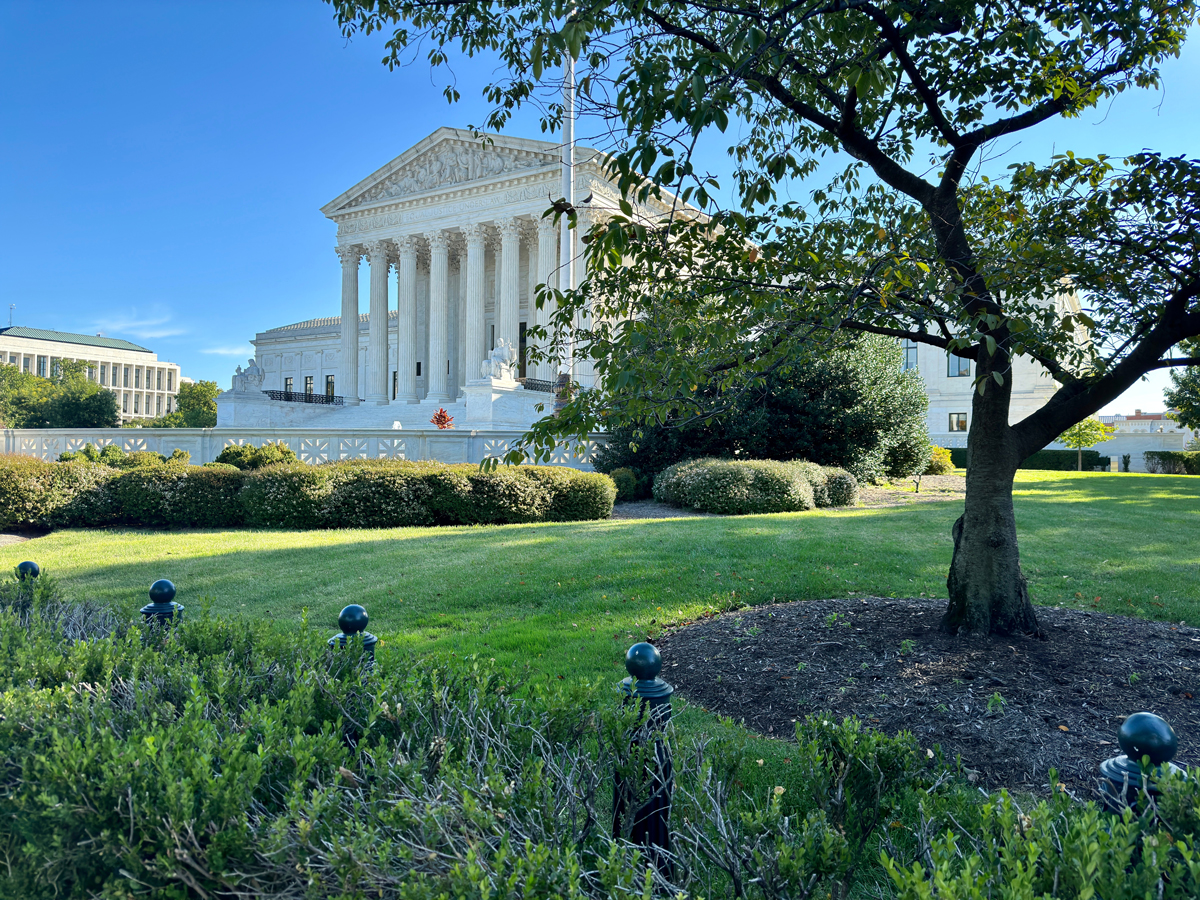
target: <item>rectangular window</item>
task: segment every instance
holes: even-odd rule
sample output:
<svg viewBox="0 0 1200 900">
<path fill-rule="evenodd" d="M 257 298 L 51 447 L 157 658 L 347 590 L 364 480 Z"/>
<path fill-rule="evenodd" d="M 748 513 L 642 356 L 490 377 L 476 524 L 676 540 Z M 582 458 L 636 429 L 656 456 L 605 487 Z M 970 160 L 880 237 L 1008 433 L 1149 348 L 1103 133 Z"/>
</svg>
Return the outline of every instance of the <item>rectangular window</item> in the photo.
<svg viewBox="0 0 1200 900">
<path fill-rule="evenodd" d="M 168 370 L 167 377 L 167 390 L 172 392 L 173 388 L 173 370 Z"/>
<path fill-rule="evenodd" d="M 951 413 L 949 416 L 949 432 L 967 432 L 967 413 Z"/>
<path fill-rule="evenodd" d="M 166 399 L 166 408 L 168 413 L 173 412 L 173 399 L 169 394 Z"/>
<path fill-rule="evenodd" d="M 314 392 L 314 380 L 313 376 L 305 376 L 304 382 L 305 392 L 306 395 L 312 395 Z"/>
<path fill-rule="evenodd" d="M 331 374 L 325 375 L 325 396 L 330 397 L 335 396 L 335 376 Z"/>
<path fill-rule="evenodd" d="M 29 373 L 31 366 L 31 357 L 23 357 L 23 369 L 25 373 Z"/>
<path fill-rule="evenodd" d="M 421 363 L 419 360 L 416 364 L 416 377 L 421 377 Z"/>
<path fill-rule="evenodd" d="M 41 377 L 47 377 L 48 356 L 37 356 L 37 374 Z"/>
<path fill-rule="evenodd" d="M 15 366 L 19 364 L 19 357 L 14 354 L 10 354 L 8 360 L 9 358 L 9 363 Z"/>
<path fill-rule="evenodd" d="M 393 374 L 392 383 L 392 399 L 395 400 L 397 395 L 398 385 L 398 372 L 394 370 L 392 374 Z"/>
<path fill-rule="evenodd" d="M 908 371 L 917 368 L 917 342 L 905 338 L 901 343 L 903 355 L 902 366 L 902 371 Z"/>
<path fill-rule="evenodd" d="M 100 379 L 99 383 L 102 385 L 107 385 L 107 364 L 101 364 L 99 368 L 100 368 Z"/>
<path fill-rule="evenodd" d="M 129 396 L 130 396 L 127 392 L 123 394 L 122 401 L 122 413 L 128 413 L 129 403 Z"/>
<path fill-rule="evenodd" d="M 141 388 L 141 376 L 142 370 L 139 366 L 134 369 L 134 388 Z"/>
<path fill-rule="evenodd" d="M 163 373 L 161 369 L 156 370 L 156 390 L 162 391 L 163 387 Z"/>
<path fill-rule="evenodd" d="M 948 377 L 970 377 L 970 360 L 959 356 L 950 355 L 948 358 Z"/>
<path fill-rule="evenodd" d="M 133 397 L 134 405 L 133 410 L 135 414 L 140 414 L 140 403 L 141 395 L 135 393 Z"/>
<path fill-rule="evenodd" d="M 293 392 L 293 387 L 294 381 L 292 377 L 284 377 L 284 391 L 289 393 Z"/>
<path fill-rule="evenodd" d="M 130 387 L 130 366 L 123 366 L 123 387 Z"/>
<path fill-rule="evenodd" d="M 156 406 L 156 416 L 161 416 L 163 411 L 163 399 L 161 395 L 156 397 L 155 408 Z"/>
<path fill-rule="evenodd" d="M 87 368 L 87 375 L 89 381 L 96 381 L 96 368 L 90 365 Z"/>
<path fill-rule="evenodd" d="M 49 370 L 52 375 L 56 376 L 60 374 L 59 369 L 59 359 L 54 357 L 50 357 L 50 365 Z"/>
</svg>

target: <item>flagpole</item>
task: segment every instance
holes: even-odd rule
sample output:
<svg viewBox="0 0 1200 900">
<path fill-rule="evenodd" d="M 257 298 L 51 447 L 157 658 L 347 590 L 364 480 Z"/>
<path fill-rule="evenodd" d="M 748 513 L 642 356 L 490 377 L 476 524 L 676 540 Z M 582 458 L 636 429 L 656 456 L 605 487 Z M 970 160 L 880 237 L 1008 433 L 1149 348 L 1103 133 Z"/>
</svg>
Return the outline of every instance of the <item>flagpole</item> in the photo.
<svg viewBox="0 0 1200 900">
<path fill-rule="evenodd" d="M 564 64 L 563 102 L 562 181 L 563 196 L 569 209 L 574 209 L 575 202 L 574 161 L 575 131 L 575 62 L 568 50 Z M 561 218 L 559 281 L 560 290 L 565 293 L 575 288 L 574 253 L 574 230 L 570 228 L 569 217 L 564 213 Z M 565 372 L 574 379 L 574 334 L 569 337 L 566 349 L 567 357 L 564 361 Z M 573 11 L 573 5 L 568 8 L 568 19 Z"/>
</svg>

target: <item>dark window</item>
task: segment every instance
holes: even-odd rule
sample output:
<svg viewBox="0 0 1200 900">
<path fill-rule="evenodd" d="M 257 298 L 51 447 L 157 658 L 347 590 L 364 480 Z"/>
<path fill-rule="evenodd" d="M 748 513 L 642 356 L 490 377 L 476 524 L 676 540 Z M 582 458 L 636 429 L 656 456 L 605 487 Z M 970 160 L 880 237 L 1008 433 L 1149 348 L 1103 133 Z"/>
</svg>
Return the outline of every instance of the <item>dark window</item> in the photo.
<svg viewBox="0 0 1200 900">
<path fill-rule="evenodd" d="M 100 364 L 100 385 L 107 385 L 107 364 Z"/>
<path fill-rule="evenodd" d="M 948 357 L 948 377 L 970 377 L 970 360 L 965 358 L 952 355 Z"/>
<path fill-rule="evenodd" d="M 335 376 L 331 374 L 325 375 L 325 396 L 330 397 L 335 396 Z"/>
<path fill-rule="evenodd" d="M 284 382 L 284 390 L 289 393 L 293 391 L 293 386 L 294 382 L 292 377 L 285 377 Z"/>
<path fill-rule="evenodd" d="M 949 416 L 949 431 L 954 432 L 967 432 L 967 413 L 951 413 Z"/>
<path fill-rule="evenodd" d="M 157 396 L 155 401 L 156 411 L 156 416 L 162 416 L 162 396 Z"/>
<path fill-rule="evenodd" d="M 130 387 L 130 367 L 126 366 L 123 369 L 123 387 Z"/>
<path fill-rule="evenodd" d="M 304 382 L 305 394 L 310 395 L 314 393 L 314 380 L 313 376 L 305 376 Z"/>
<path fill-rule="evenodd" d="M 157 370 L 156 377 L 156 389 L 161 391 L 163 388 L 163 374 L 162 370 Z"/>
<path fill-rule="evenodd" d="M 421 363 L 419 360 L 416 364 L 416 377 L 421 377 Z"/>
<path fill-rule="evenodd" d="M 917 345 L 915 341 L 904 339 L 901 344 L 903 353 L 902 370 L 906 371 L 917 368 Z"/>
<path fill-rule="evenodd" d="M 397 395 L 398 385 L 398 372 L 393 369 L 392 376 L 393 374 L 392 383 L 392 399 L 395 400 Z"/>
<path fill-rule="evenodd" d="M 128 413 L 129 401 L 129 394 L 124 392 L 122 402 L 122 413 Z"/>
<path fill-rule="evenodd" d="M 169 370 L 167 376 L 167 390 L 172 392 L 173 388 L 173 371 Z"/>
<path fill-rule="evenodd" d="M 526 377 L 526 344 L 527 346 L 526 336 L 527 324 L 523 322 L 519 324 L 519 370 L 518 375 L 522 378 Z"/>
</svg>

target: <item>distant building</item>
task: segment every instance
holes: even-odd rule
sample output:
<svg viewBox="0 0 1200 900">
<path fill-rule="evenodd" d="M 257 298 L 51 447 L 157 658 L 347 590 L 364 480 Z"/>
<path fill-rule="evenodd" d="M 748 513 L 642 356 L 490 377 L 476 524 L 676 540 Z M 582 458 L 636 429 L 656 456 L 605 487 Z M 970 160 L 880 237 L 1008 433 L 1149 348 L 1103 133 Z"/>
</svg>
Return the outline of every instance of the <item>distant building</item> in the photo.
<svg viewBox="0 0 1200 900">
<path fill-rule="evenodd" d="M 86 362 L 88 378 L 115 393 L 123 422 L 155 418 L 175 410 L 175 399 L 181 379 L 179 365 L 159 360 L 153 351 L 130 342 L 98 335 L 86 335 L 20 326 L 0 328 L 0 363 L 17 366 L 23 371 L 46 377 L 57 370 L 60 360 Z"/>
</svg>

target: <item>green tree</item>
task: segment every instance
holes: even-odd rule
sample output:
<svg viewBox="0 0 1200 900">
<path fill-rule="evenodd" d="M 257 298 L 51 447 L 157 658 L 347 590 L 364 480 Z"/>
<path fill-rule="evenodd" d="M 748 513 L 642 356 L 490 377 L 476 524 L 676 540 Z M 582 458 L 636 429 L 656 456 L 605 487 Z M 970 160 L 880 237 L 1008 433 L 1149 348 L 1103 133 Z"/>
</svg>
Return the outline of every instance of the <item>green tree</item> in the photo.
<svg viewBox="0 0 1200 900">
<path fill-rule="evenodd" d="M 784 460 L 801 459 L 847 469 L 861 481 L 906 477 L 924 469 L 930 452 L 925 421 L 928 403 L 922 381 L 915 370 L 902 371 L 899 346 L 893 339 L 868 334 L 831 353 L 777 371 L 740 394 L 734 409 L 711 421 L 653 422 L 615 426 L 594 462 L 600 472 L 628 466 L 644 479 L 681 460 L 708 456 Z"/>
<path fill-rule="evenodd" d="M 1172 417 L 1185 428 L 1194 430 L 1200 428 L 1200 368 L 1188 367 L 1181 370 L 1174 369 L 1169 373 L 1173 386 L 1164 390 L 1164 398 L 1168 406 L 1173 410 Z M 1200 341 L 1186 341 L 1181 348 L 1187 356 L 1200 355 Z"/>
<path fill-rule="evenodd" d="M 603 120 L 622 197 L 592 199 L 604 218 L 587 234 L 588 277 L 579 289 L 555 297 L 552 352 L 594 364 L 599 390 L 577 392 L 559 414 L 539 422 L 510 456 L 547 453 L 554 442 L 624 421 L 711 416 L 746 384 L 834 341 L 841 330 L 875 333 L 929 345 L 973 362 L 971 458 L 963 516 L 955 523 L 944 628 L 949 632 L 1041 633 L 1020 566 L 1011 490 L 1018 462 L 1106 404 L 1152 369 L 1181 364 L 1170 348 L 1200 333 L 1200 163 L 1143 152 L 1122 160 L 1065 155 L 1014 167 L 998 180 L 979 173 L 989 147 L 1017 145 L 1022 133 L 1052 119 L 1071 119 L 1129 89 L 1158 85 L 1161 61 L 1178 54 L 1197 11 L 1191 0 L 1073 0 L 1069 2 L 798 2 L 622 0 L 590 4 L 557 0 L 331 0 L 344 33 L 390 31 L 385 63 L 400 66 L 421 46 L 435 68 L 461 53 L 498 56 L 506 70 L 483 90 L 495 107 L 485 126 L 499 130 L 521 104 L 541 103 L 548 130 L 561 123 L 560 67 L 574 59 L 583 111 Z M 1040 410 L 1010 423 L 1012 361 L 1021 355 L 1039 362 L 1061 387 Z M 724 133 L 736 169 L 732 185 L 718 186 L 695 154 Z M 802 203 L 798 182 L 821 177 Z M 577 209 L 554 205 L 578 226 Z"/>
<path fill-rule="evenodd" d="M 88 378 L 86 363 L 67 360 L 58 361 L 56 371 L 46 378 L 20 371 L 14 366 L 0 366 L 0 412 L 7 428 L 80 428 L 115 427 L 119 422 L 119 412 L 115 396 Z"/>
<path fill-rule="evenodd" d="M 1069 448 L 1078 450 L 1078 470 L 1082 472 L 1082 449 L 1091 448 L 1097 444 L 1112 439 L 1114 429 L 1100 421 L 1098 417 L 1090 417 L 1074 424 L 1060 435 L 1057 440 Z"/>
<path fill-rule="evenodd" d="M 176 397 L 176 410 L 146 423 L 150 427 L 197 428 L 208 428 L 215 427 L 217 419 L 216 397 L 221 392 L 215 381 L 202 381 L 192 383 L 181 383 Z"/>
</svg>

